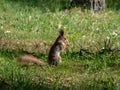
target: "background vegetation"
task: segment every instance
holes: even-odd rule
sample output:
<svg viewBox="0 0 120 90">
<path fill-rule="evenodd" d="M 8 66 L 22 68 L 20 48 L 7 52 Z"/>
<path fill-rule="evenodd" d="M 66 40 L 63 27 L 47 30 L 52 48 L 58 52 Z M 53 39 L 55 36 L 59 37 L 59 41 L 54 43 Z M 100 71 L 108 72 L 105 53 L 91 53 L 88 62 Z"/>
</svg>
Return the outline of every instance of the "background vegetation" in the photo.
<svg viewBox="0 0 120 90">
<path fill-rule="evenodd" d="M 120 28 L 120 6 L 119 8 L 120 1 L 107 0 L 107 6 L 105 10 L 94 14 L 90 11 L 89 7 L 74 7 L 70 10 L 66 9 L 69 5 L 69 0 L 0 0 L 0 89 L 7 90 L 27 90 L 25 89 L 34 90 L 32 89 L 39 90 L 37 89 L 44 90 L 56 90 L 60 89 L 65 90 L 108 90 L 119 90 L 120 88 Z M 70 46 L 68 47 L 66 51 L 61 54 L 63 62 L 56 67 L 52 67 L 48 65 L 42 67 L 35 65 L 29 65 L 25 63 L 19 63 L 15 60 L 21 55 L 26 54 L 31 54 L 39 58 L 46 63 L 48 55 L 48 52 L 52 44 L 56 38 L 58 34 L 59 28 L 63 28 L 67 37 L 70 42 Z"/>
</svg>

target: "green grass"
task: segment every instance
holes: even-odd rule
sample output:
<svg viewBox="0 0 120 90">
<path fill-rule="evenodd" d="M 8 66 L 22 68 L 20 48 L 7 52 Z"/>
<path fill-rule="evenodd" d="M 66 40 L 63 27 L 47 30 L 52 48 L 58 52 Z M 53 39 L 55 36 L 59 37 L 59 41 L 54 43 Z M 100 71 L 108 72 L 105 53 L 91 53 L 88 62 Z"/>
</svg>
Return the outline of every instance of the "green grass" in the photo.
<svg viewBox="0 0 120 90">
<path fill-rule="evenodd" d="M 73 8 L 69 11 L 65 9 L 69 5 L 69 1 L 59 0 L 54 1 L 52 0 L 25 0 L 27 1 L 21 0 L 1 0 L 0 3 L 0 89 L 21 90 L 27 89 L 31 90 L 35 89 L 36 90 L 56 90 L 60 89 L 65 90 L 114 90 L 112 89 L 119 90 L 120 88 L 120 29 L 120 14 L 118 5 L 119 1 L 113 4 L 113 8 L 110 7 L 111 3 L 108 4 L 106 10 L 95 14 L 92 14 L 90 10 L 88 9 L 81 10 L 81 7 Z M 15 60 L 21 55 L 26 54 L 31 54 L 39 58 L 43 61 L 47 63 L 48 52 L 52 44 L 56 38 L 58 34 L 59 28 L 63 28 L 67 37 L 70 42 L 70 46 L 66 50 L 66 51 L 61 54 L 62 58 L 62 62 L 56 67 L 52 67 L 48 65 L 42 67 L 35 65 L 30 65 L 23 63 L 19 63 Z"/>
</svg>

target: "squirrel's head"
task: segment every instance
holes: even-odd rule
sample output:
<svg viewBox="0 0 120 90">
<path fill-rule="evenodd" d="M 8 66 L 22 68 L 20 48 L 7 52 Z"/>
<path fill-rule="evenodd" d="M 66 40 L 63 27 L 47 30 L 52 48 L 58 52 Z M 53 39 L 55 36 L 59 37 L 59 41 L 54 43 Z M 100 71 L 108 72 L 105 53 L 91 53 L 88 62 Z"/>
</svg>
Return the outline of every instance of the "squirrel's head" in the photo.
<svg viewBox="0 0 120 90">
<path fill-rule="evenodd" d="M 58 40 L 61 41 L 65 48 L 67 47 L 65 46 L 69 46 L 69 42 L 67 38 L 64 34 L 64 30 L 62 28 L 59 32 L 59 35 Z"/>
</svg>

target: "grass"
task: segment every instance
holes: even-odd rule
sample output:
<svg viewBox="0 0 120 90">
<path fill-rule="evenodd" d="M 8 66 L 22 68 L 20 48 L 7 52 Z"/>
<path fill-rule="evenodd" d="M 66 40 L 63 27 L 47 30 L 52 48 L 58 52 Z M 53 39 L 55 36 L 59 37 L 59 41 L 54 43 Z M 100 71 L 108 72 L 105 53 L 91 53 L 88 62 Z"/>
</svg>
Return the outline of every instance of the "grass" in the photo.
<svg viewBox="0 0 120 90">
<path fill-rule="evenodd" d="M 1 0 L 0 3 L 0 89 L 7 90 L 5 89 L 16 90 L 22 90 L 27 89 L 34 90 L 32 89 L 39 90 L 39 89 L 46 90 L 56 90 L 60 89 L 64 90 L 68 89 L 69 90 L 112 90 L 120 90 L 120 77 L 119 79 L 120 71 L 120 51 L 119 53 L 120 47 L 120 16 L 119 7 L 115 8 L 118 5 L 114 3 L 113 8 L 109 8 L 111 4 L 107 5 L 109 7 L 105 9 L 107 10 L 94 14 L 92 14 L 89 9 L 81 10 L 81 7 L 73 7 L 70 12 L 64 8 L 69 5 L 69 1 L 59 0 L 54 1 L 50 0 L 33 0 L 35 1 L 29 0 L 24 1 L 22 0 Z M 65 28 L 65 33 L 67 37 L 70 42 L 70 46 L 68 47 L 66 51 L 61 54 L 63 62 L 56 67 L 52 67 L 48 65 L 42 67 L 34 65 L 29 65 L 25 63 L 20 63 L 16 62 L 17 57 L 24 54 L 31 54 L 39 58 L 46 63 L 50 47 L 56 38 L 58 34 L 59 28 Z"/>
</svg>

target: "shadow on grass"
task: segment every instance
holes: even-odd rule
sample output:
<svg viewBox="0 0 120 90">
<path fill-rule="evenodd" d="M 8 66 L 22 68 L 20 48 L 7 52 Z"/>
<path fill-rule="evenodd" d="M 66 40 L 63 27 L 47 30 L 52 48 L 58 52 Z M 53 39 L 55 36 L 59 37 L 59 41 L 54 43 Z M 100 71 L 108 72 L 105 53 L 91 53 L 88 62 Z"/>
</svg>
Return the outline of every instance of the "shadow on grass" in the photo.
<svg viewBox="0 0 120 90">
<path fill-rule="evenodd" d="M 9 87 L 11 88 L 5 89 L 2 90 L 98 90 L 96 89 L 103 90 L 113 90 L 115 87 L 114 80 L 111 76 L 110 78 L 107 78 L 107 80 L 100 79 L 100 77 L 97 81 L 95 78 L 89 80 L 89 78 L 86 82 L 86 79 L 84 82 L 80 83 L 81 82 L 77 83 L 76 83 L 72 85 L 72 84 L 69 86 L 65 86 L 64 84 L 60 85 L 59 84 L 55 85 L 44 83 L 45 82 L 41 80 L 39 83 L 37 83 L 30 81 L 22 81 L 22 83 L 20 79 L 18 82 L 13 82 L 13 84 Z M 57 81 L 56 83 L 58 83 Z M 4 86 L 3 88 L 5 88 Z"/>
<path fill-rule="evenodd" d="M 69 0 L 7 0 L 10 2 L 15 3 L 19 3 L 21 7 L 29 6 L 30 7 L 37 7 L 41 10 L 39 11 L 42 11 L 43 13 L 51 11 L 52 12 L 63 10 L 67 9 L 68 6 L 69 8 L 70 2 Z"/>
<path fill-rule="evenodd" d="M 4 84 L 6 85 L 10 85 L 9 87 L 12 89 L 6 89 L 9 90 L 35 90 L 33 89 L 38 90 L 72 90 L 70 89 L 75 90 L 98 90 L 96 89 L 105 90 L 113 90 L 115 83 L 114 84 L 114 79 L 108 75 L 107 74 L 108 78 L 106 79 L 102 78 L 94 79 L 97 77 L 90 78 L 92 79 L 86 78 L 84 82 L 79 82 L 77 83 L 73 81 L 73 85 L 71 80 L 71 84 L 70 82 L 69 86 L 65 86 L 64 83 L 59 83 L 59 81 L 56 81 L 53 85 L 52 83 L 48 83 L 47 80 L 45 83 L 45 79 L 40 78 L 40 79 L 36 81 L 37 80 L 34 80 L 30 77 L 28 77 L 29 73 L 25 75 L 23 73 L 23 75 L 18 72 L 19 73 L 13 72 L 13 74 L 11 73 L 9 80 L 12 82 L 8 84 L 7 80 L 1 79 L 1 83 L 0 85 L 2 85 L 2 88 L 5 88 Z M 0 54 L 1 54 L 6 57 L 9 58 L 13 58 L 18 56 L 22 54 L 32 54 L 37 56 L 38 54 L 34 53 L 30 53 L 26 51 L 20 50 L 16 51 L 18 50 L 11 50 L 2 49 L 0 50 Z M 89 55 L 93 55 L 94 58 L 94 54 L 93 54 L 86 50 L 86 51 L 82 49 L 83 52 L 86 53 L 86 57 L 83 53 L 81 56 L 85 57 L 85 58 L 89 56 Z M 77 54 L 74 53 L 74 56 L 73 53 L 69 52 L 68 51 L 68 55 L 72 55 L 75 59 L 77 55 L 78 57 L 79 55 L 79 53 Z M 84 65 L 80 67 L 80 69 L 83 68 L 83 70 L 84 70 L 90 66 L 88 66 Z M 99 55 L 101 55 L 101 56 L 108 53 L 112 53 L 114 52 L 110 51 L 105 52 L 103 49 L 104 53 Z M 117 53 L 118 53 L 117 55 L 119 55 L 119 53 L 118 52 L 120 51 L 113 51 Z M 45 57 L 44 54 L 40 54 L 41 56 Z M 115 54 L 113 58 L 116 57 L 117 57 Z M 13 56 L 15 57 L 10 57 Z M 103 64 L 102 62 L 102 64 L 101 67 Z M 1 87 L 0 89 L 2 90 Z M 99 52 L 101 52 L 100 50 Z M 97 59 L 96 61 L 98 61 Z M 77 67 L 79 67 L 78 65 Z"/>
<path fill-rule="evenodd" d="M 120 0 L 106 0 L 107 8 L 109 8 L 115 10 L 120 10 Z"/>
<path fill-rule="evenodd" d="M 23 7 L 27 6 L 32 7 L 37 7 L 41 10 L 39 11 L 42 11 L 43 13 L 50 12 L 48 11 L 53 12 L 64 10 L 63 11 L 67 9 L 70 9 L 76 7 L 81 7 L 81 10 L 84 11 L 84 9 L 89 9 L 90 11 L 90 5 L 91 7 L 89 0 L 73 0 L 71 3 L 70 0 L 7 0 L 9 1 L 13 3 L 13 4 L 15 3 L 19 3 L 21 7 L 25 8 Z M 114 10 L 120 10 L 120 1 L 118 0 L 107 0 L 106 3 L 106 7 Z"/>
<path fill-rule="evenodd" d="M 10 90 L 10 86 L 7 82 L 6 80 L 1 77 L 0 78 L 0 90 Z"/>
<path fill-rule="evenodd" d="M 0 49 L 0 55 L 4 57 L 9 59 L 13 59 L 20 56 L 20 55 L 29 54 L 33 55 L 40 58 L 43 57 L 47 56 L 46 55 L 42 53 L 37 53 L 25 51 L 21 49 L 16 50 L 4 49 Z"/>
<path fill-rule="evenodd" d="M 76 58 L 78 55 L 79 57 L 78 58 L 82 58 L 82 60 L 86 58 L 89 59 L 87 58 L 92 59 L 93 59 L 94 56 L 94 58 L 99 57 L 99 58 L 105 56 L 106 54 L 110 54 L 114 57 L 116 57 L 113 59 L 117 58 L 117 55 L 119 57 L 120 50 L 118 49 L 113 49 L 113 50 L 109 48 L 108 49 L 106 48 L 107 49 L 102 49 L 96 52 L 93 52 L 95 53 L 88 51 L 90 50 L 84 49 L 80 49 L 80 51 L 75 52 L 71 52 L 67 51 L 64 55 L 62 54 L 63 57 L 66 57 L 67 55 L 67 58 Z M 14 59 L 15 57 L 19 57 L 20 55 L 29 54 L 30 54 L 39 58 L 40 58 L 44 57 L 43 58 L 47 57 L 47 54 L 36 52 L 38 53 L 33 52 L 29 52 L 22 49 L 13 50 L 7 49 L 3 49 L 5 48 L 1 49 L 0 50 L 0 55 L 4 56 L 5 57 L 10 59 Z"/>
<path fill-rule="evenodd" d="M 120 56 L 120 50 L 118 49 L 113 50 L 109 49 L 101 49 L 100 51 L 94 52 L 90 52 L 89 50 L 85 49 L 80 49 L 80 51 L 76 52 L 69 53 L 69 55 L 68 55 L 70 58 L 80 56 L 77 58 L 80 58 L 80 60 L 86 60 L 84 59 L 91 60 L 96 60 L 96 58 L 103 60 L 106 58 L 109 58 L 111 60 L 118 60 L 116 59 L 120 58 L 119 54 Z"/>
<path fill-rule="evenodd" d="M 66 9 L 69 10 L 76 7 L 81 7 L 81 10 L 84 11 L 84 9 L 90 9 L 90 1 L 88 0 L 72 0 L 74 1 L 66 0 L 7 0 L 13 3 L 19 3 L 21 7 L 29 6 L 30 7 L 38 7 L 40 10 L 41 11 L 44 13 L 49 12 L 49 11 L 52 12 L 61 11 L 65 11 Z"/>
</svg>

